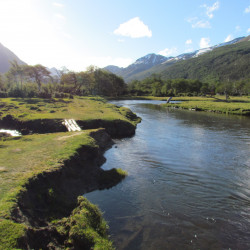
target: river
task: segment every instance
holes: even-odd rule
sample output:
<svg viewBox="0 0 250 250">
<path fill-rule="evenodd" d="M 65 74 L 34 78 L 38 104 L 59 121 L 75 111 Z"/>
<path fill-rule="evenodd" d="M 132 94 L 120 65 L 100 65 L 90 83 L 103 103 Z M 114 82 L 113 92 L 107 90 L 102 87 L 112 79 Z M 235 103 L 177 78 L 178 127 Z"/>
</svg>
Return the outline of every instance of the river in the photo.
<svg viewBox="0 0 250 250">
<path fill-rule="evenodd" d="M 159 101 L 135 101 L 131 100 L 113 102 L 117 105 L 128 107 L 143 119 L 138 126 L 134 137 L 119 140 L 115 140 L 116 144 L 104 154 L 108 161 L 102 166 L 104 169 L 121 168 L 128 172 L 128 176 L 118 185 L 108 190 L 95 191 L 85 195 L 90 201 L 98 205 L 104 213 L 104 218 L 109 222 L 111 238 L 116 249 L 150 249 L 154 250 L 169 249 L 250 249 L 250 119 L 246 117 L 230 116 L 210 113 L 167 109 L 161 109 L 154 105 L 160 103 Z"/>
</svg>

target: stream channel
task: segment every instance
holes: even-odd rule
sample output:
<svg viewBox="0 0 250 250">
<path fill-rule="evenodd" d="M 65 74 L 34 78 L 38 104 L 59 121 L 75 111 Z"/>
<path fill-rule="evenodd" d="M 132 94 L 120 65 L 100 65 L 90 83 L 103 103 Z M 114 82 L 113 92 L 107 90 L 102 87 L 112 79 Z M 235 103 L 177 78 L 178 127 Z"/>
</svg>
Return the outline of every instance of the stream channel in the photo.
<svg viewBox="0 0 250 250">
<path fill-rule="evenodd" d="M 84 195 L 92 202 L 98 205 L 104 213 L 104 218 L 109 222 L 111 238 L 116 249 L 150 249 L 154 250 L 167 249 L 250 249 L 250 117 L 228 116 L 219 114 L 168 109 L 162 109 L 152 104 L 159 104 L 161 101 L 138 101 L 129 100 L 112 102 L 117 105 L 127 107 L 141 117 L 142 121 L 138 126 L 134 137 L 119 140 L 115 140 L 115 145 L 104 154 L 107 160 L 102 169 L 121 168 L 127 171 L 128 175 L 125 180 L 109 190 L 95 191 Z"/>
</svg>

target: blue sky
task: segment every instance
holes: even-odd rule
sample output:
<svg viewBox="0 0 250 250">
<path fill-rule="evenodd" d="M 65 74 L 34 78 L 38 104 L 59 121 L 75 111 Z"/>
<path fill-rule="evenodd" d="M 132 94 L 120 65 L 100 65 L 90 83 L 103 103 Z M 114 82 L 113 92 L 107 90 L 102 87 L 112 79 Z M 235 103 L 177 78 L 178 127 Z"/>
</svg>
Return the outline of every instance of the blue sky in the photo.
<svg viewBox="0 0 250 250">
<path fill-rule="evenodd" d="M 85 70 L 87 66 L 92 65 L 103 67 L 111 64 L 125 67 L 140 57 L 150 53 L 155 53 L 167 56 L 174 56 L 234 39 L 238 37 L 250 35 L 250 0 L 188 0 L 123 0 L 0 0 L 0 43 L 9 48 L 27 63 L 32 65 L 40 63 L 46 66 L 59 68 L 63 66 L 76 71 Z"/>
</svg>

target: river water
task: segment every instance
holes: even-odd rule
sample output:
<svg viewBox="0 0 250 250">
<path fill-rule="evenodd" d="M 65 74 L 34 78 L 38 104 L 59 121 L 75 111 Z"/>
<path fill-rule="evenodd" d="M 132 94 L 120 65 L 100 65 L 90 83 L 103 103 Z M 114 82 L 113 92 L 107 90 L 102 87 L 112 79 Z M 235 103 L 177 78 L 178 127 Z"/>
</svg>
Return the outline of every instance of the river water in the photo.
<svg viewBox="0 0 250 250">
<path fill-rule="evenodd" d="M 108 190 L 97 191 L 84 195 L 92 202 L 98 205 L 104 213 L 104 218 L 109 222 L 111 238 L 117 249 L 150 249 L 154 250 L 167 249 L 250 249 L 250 119 L 246 117 L 230 116 L 201 112 L 161 109 L 154 105 L 160 103 L 156 101 L 118 101 L 114 104 L 128 107 L 143 119 L 138 126 L 134 137 L 115 141 L 116 143 L 105 155 L 107 162 L 103 165 L 103 169 L 122 168 L 128 172 L 128 176 L 118 185 Z"/>
</svg>

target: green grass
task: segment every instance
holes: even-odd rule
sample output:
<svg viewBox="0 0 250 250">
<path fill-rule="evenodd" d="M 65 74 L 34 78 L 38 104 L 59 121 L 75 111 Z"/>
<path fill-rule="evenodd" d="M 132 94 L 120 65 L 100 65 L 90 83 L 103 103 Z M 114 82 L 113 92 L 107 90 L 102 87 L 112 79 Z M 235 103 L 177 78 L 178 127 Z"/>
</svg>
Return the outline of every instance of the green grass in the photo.
<svg viewBox="0 0 250 250">
<path fill-rule="evenodd" d="M 124 116 L 124 111 L 121 112 L 120 108 L 114 105 L 107 103 L 105 99 L 98 97 L 76 97 L 73 99 L 52 99 L 30 98 L 0 98 L 0 119 L 8 115 L 10 115 L 19 120 L 24 121 L 40 119 L 73 119 L 77 120 L 88 121 L 96 119 L 100 119 L 110 121 L 117 119 L 132 122 Z"/>
<path fill-rule="evenodd" d="M 64 161 L 69 159 L 74 156 L 83 145 L 91 147 L 97 147 L 94 139 L 89 135 L 93 130 L 88 131 L 59 133 L 40 135 L 31 135 L 15 138 L 5 139 L 0 142 L 0 226 L 0 249 L 13 249 L 16 245 L 19 238 L 24 235 L 26 226 L 23 224 L 14 223 L 11 219 L 11 212 L 17 202 L 18 196 L 21 191 L 25 191 L 25 184 L 28 183 L 29 179 L 38 175 L 38 174 L 57 170 L 62 166 Z M 99 239 L 99 241 L 93 243 L 97 244 L 101 239 L 92 227 L 93 235 Z M 52 197 L 53 195 L 53 190 L 48 190 Z M 105 236 L 102 240 L 109 244 L 106 239 Z"/>
<path fill-rule="evenodd" d="M 16 201 L 16 198 L 19 192 L 23 189 L 24 184 L 32 177 L 44 171 L 52 171 L 58 168 L 60 168 L 64 160 L 68 159 L 74 155 L 81 145 L 87 145 L 96 146 L 94 139 L 89 136 L 87 131 L 80 131 L 82 132 L 70 133 L 60 133 L 41 135 L 30 135 L 6 140 L 0 142 L 1 151 L 0 152 L 0 209 L 0 217 L 9 218 L 11 209 Z"/>
<path fill-rule="evenodd" d="M 17 203 L 21 193 L 26 191 L 27 185 L 31 179 L 35 179 L 37 175 L 59 170 L 64 166 L 64 162 L 77 156 L 80 149 L 87 147 L 92 148 L 98 147 L 94 139 L 89 134 L 94 130 L 86 130 L 78 132 L 69 132 L 42 134 L 36 134 L 17 137 L 0 137 L 0 249 L 11 249 L 16 248 L 20 239 L 25 236 L 27 228 L 26 224 L 18 223 L 12 221 L 12 213 Z M 20 121 L 27 121 L 39 119 L 72 119 L 84 121 L 90 121 L 99 119 L 110 122 L 120 120 L 130 123 L 134 126 L 141 120 L 127 108 L 120 107 L 107 103 L 104 99 L 97 97 L 80 97 L 72 99 L 51 99 L 27 98 L 4 98 L 0 99 L 0 120 L 9 115 Z M 106 233 L 107 226 L 102 218 L 99 210 L 93 205 L 86 200 L 80 200 L 78 205 L 69 217 L 63 219 L 63 222 L 56 224 L 58 230 L 66 230 L 67 242 L 69 247 L 79 244 L 83 241 L 86 245 L 90 244 L 95 249 L 112 249 L 112 244 L 108 239 Z M 109 171 L 103 171 L 99 181 L 102 186 L 102 180 L 104 185 L 117 183 L 127 175 L 121 169 Z M 52 188 L 47 189 L 49 199 L 55 200 L 54 204 L 59 200 L 56 191 Z"/>
<path fill-rule="evenodd" d="M 1 250 L 14 249 L 15 245 L 16 247 L 18 243 L 18 241 L 25 233 L 25 225 L 16 223 L 12 221 L 3 219 L 0 219 L 0 248 Z"/>
<path fill-rule="evenodd" d="M 69 247 L 76 246 L 81 249 L 96 249 L 110 250 L 114 249 L 112 246 L 112 242 L 107 239 L 107 224 L 103 218 L 101 213 L 97 206 L 90 203 L 87 199 L 83 197 L 78 197 L 78 205 L 76 209 L 75 208 L 68 218 L 64 218 L 53 223 L 56 227 L 58 231 L 61 235 L 66 236 L 67 240 L 64 244 L 65 244 L 65 248 Z"/>
<path fill-rule="evenodd" d="M 209 98 L 203 97 L 175 97 L 171 100 L 176 101 L 182 101 L 179 103 L 174 103 L 164 104 L 161 106 L 168 107 L 172 107 L 193 110 L 215 112 L 229 114 L 241 115 L 245 115 L 249 116 L 250 114 L 250 97 L 232 97 L 227 101 L 226 102 L 225 97 L 221 96 L 215 97 L 216 98 L 208 97 Z"/>
</svg>

